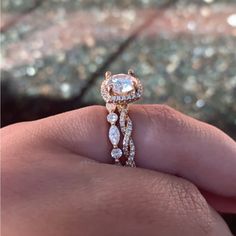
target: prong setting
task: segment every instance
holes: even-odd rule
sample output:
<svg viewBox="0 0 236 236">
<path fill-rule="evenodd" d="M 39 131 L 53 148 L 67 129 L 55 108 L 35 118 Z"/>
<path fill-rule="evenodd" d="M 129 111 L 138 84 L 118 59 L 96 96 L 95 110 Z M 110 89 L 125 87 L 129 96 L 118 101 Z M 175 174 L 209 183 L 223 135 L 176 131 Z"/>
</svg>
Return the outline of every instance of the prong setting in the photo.
<svg viewBox="0 0 236 236">
<path fill-rule="evenodd" d="M 128 72 L 128 74 L 135 77 L 135 73 L 133 69 L 129 69 Z"/>
<path fill-rule="evenodd" d="M 106 71 L 105 74 L 105 79 L 109 79 L 112 75 L 113 74 L 109 71 Z"/>
</svg>

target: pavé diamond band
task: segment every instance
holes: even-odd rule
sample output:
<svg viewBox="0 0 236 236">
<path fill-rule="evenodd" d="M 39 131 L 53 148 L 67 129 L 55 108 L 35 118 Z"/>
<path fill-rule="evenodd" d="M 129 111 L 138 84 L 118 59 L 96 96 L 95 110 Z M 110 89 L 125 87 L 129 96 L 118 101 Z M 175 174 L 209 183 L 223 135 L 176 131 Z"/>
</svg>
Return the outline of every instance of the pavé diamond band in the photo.
<svg viewBox="0 0 236 236">
<path fill-rule="evenodd" d="M 143 88 L 141 83 L 139 79 L 134 74 L 133 70 L 129 70 L 127 74 L 120 74 L 112 75 L 111 72 L 106 72 L 104 81 L 102 82 L 101 89 L 101 94 L 106 103 L 106 107 L 108 111 L 107 120 L 110 124 L 109 133 L 109 139 L 113 147 L 111 153 L 111 157 L 115 159 L 115 164 L 127 166 L 131 167 L 135 167 L 135 146 L 132 137 L 133 124 L 128 114 L 128 105 L 133 102 L 141 98 L 143 92 Z M 120 149 L 119 147 L 120 142 L 122 146 Z M 123 138 L 122 143 L 121 140 L 121 135 Z M 117 123 L 120 127 L 119 130 Z"/>
</svg>

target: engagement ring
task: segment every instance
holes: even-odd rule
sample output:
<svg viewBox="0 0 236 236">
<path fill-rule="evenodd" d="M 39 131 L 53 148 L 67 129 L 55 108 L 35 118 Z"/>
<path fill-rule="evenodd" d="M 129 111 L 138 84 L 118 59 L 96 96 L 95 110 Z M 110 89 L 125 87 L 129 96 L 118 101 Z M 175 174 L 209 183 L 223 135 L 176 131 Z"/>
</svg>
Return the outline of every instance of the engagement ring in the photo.
<svg viewBox="0 0 236 236">
<path fill-rule="evenodd" d="M 143 92 L 143 88 L 141 83 L 139 79 L 135 75 L 133 70 L 129 70 L 127 74 L 120 74 L 112 75 L 109 71 L 105 73 L 105 78 L 101 86 L 101 94 L 106 103 L 106 107 L 108 111 L 107 120 L 110 124 L 109 132 L 108 136 L 110 141 L 113 146 L 111 153 L 111 157 L 115 159 L 115 164 L 127 166 L 132 167 L 136 167 L 135 160 L 135 147 L 134 142 L 132 136 L 133 125 L 128 113 L 129 104 L 141 98 Z M 121 128 L 119 130 L 117 122 Z M 120 139 L 122 135 L 123 140 Z M 121 143 L 121 149 L 119 146 Z"/>
</svg>

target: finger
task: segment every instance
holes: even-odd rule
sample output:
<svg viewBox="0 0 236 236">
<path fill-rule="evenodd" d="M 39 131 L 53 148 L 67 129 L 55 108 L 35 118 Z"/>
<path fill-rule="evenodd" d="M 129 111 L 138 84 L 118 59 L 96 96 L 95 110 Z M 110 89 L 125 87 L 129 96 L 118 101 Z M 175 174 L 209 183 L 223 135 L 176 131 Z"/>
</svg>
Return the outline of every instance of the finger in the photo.
<svg viewBox="0 0 236 236">
<path fill-rule="evenodd" d="M 236 197 L 236 146 L 234 141 L 221 131 L 214 127 L 184 115 L 166 106 L 160 105 L 138 105 L 130 107 L 130 115 L 134 125 L 133 135 L 136 147 L 136 161 L 138 166 L 141 167 L 178 175 L 187 178 L 200 187 L 208 191 L 221 195 L 232 197 Z M 57 143 L 79 154 L 96 160 L 102 162 L 111 163 L 110 153 L 111 146 L 108 140 L 107 135 L 109 126 L 106 121 L 106 112 L 105 108 L 97 106 L 93 106 L 49 118 L 39 122 L 44 137 L 47 135 Z"/>
<path fill-rule="evenodd" d="M 220 216 L 210 208 L 195 186 L 184 179 L 148 170 L 120 168 L 115 166 L 88 162 L 77 155 L 61 153 L 53 154 L 41 149 L 41 152 L 36 152 L 38 162 L 26 154 L 22 160 L 15 164 L 5 156 L 3 175 L 3 226 L 2 231 L 4 236 L 26 236 L 30 235 L 39 236 L 43 235 L 48 236 L 55 235 L 59 236 L 70 235 L 110 235 L 148 236 L 157 235 L 170 236 L 174 235 L 189 236 L 226 236 L 231 235 L 226 225 Z"/>
<path fill-rule="evenodd" d="M 138 166 L 151 169 L 179 175 L 190 180 L 202 189 L 216 194 L 222 196 L 231 197 L 235 205 L 236 189 L 236 157 L 235 142 L 222 132 L 211 126 L 188 117 L 168 107 L 160 105 L 152 105 L 140 106 L 131 106 L 130 115 L 134 124 L 134 131 L 133 135 L 137 151 L 136 159 Z M 107 135 L 109 126 L 105 118 L 107 113 L 104 107 L 95 106 L 69 112 L 22 126 L 23 132 L 11 126 L 7 128 L 5 133 L 3 129 L 3 136 L 10 136 L 14 141 L 15 145 L 19 142 L 22 147 L 22 140 L 29 139 L 30 146 L 37 145 L 40 141 L 45 149 L 50 142 L 55 144 L 53 148 L 65 148 L 71 151 L 101 162 L 111 162 L 110 154 L 111 146 L 108 140 Z M 18 130 L 18 136 L 23 136 L 15 138 L 17 135 L 13 134 L 12 130 Z"/>
</svg>

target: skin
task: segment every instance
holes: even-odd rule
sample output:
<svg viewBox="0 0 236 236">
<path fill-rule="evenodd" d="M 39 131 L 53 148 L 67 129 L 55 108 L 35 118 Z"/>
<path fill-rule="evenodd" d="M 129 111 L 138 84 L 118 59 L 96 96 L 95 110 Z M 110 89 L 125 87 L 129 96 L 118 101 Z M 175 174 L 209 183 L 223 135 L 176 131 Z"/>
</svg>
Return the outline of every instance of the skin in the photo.
<svg viewBox="0 0 236 236">
<path fill-rule="evenodd" d="M 84 108 L 33 122 L 27 122 L 9 126 L 1 130 L 2 143 L 1 147 L 2 159 L 2 236 L 56 236 L 91 236 L 95 235 L 110 236 L 131 235 L 192 236 L 225 236 L 232 235 L 227 226 L 217 211 L 236 213 L 236 145 L 234 141 L 220 130 L 214 127 L 186 116 L 166 106 L 160 105 L 132 105 L 129 113 L 135 127 L 133 135 L 137 150 L 136 161 L 138 168 L 125 168 L 112 165 L 109 151 L 111 147 L 107 135 L 109 126 L 105 118 L 107 113 L 104 107 L 96 106 Z"/>
</svg>

